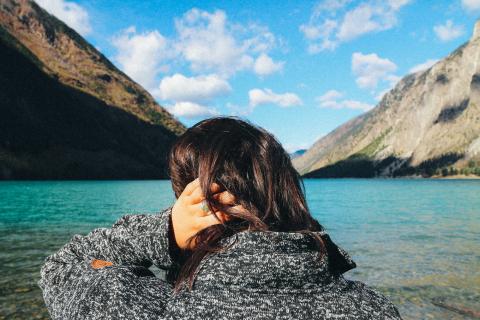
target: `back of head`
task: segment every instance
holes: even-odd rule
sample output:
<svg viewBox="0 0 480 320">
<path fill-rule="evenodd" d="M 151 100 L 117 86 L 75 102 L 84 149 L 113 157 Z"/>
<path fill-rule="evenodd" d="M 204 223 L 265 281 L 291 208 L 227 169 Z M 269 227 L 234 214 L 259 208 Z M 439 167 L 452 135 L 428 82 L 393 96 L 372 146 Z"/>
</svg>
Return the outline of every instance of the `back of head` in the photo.
<svg viewBox="0 0 480 320">
<path fill-rule="evenodd" d="M 304 186 L 297 171 L 293 168 L 290 157 L 273 135 L 261 128 L 237 117 L 214 117 L 199 122 L 187 130 L 174 144 L 169 155 L 169 173 L 175 194 L 178 198 L 188 183 L 198 177 L 210 209 L 217 208 L 231 217 L 227 223 L 214 225 L 199 232 L 196 237 L 196 246 L 190 254 L 179 275 L 178 284 L 186 278 L 190 279 L 190 286 L 193 281 L 193 274 L 201 259 L 211 252 L 218 251 L 218 241 L 237 232 L 248 230 L 263 230 L 289 232 L 323 231 L 322 226 L 310 215 L 304 193 Z M 244 207 L 246 212 L 239 212 L 221 204 L 213 196 L 209 186 L 215 182 L 235 196 L 236 202 Z"/>
</svg>

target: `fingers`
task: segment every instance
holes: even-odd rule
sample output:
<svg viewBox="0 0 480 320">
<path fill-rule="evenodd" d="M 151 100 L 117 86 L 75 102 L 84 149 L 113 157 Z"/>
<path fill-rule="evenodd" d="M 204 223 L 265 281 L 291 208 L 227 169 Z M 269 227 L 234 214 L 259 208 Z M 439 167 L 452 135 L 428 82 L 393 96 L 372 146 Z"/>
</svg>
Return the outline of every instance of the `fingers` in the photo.
<svg viewBox="0 0 480 320">
<path fill-rule="evenodd" d="M 230 208 L 230 210 L 234 213 L 245 213 L 248 211 L 241 205 L 235 205 Z M 228 216 L 228 218 L 231 218 L 231 216 Z"/>
<path fill-rule="evenodd" d="M 187 203 L 194 204 L 199 202 L 203 200 L 204 198 L 204 194 L 202 190 L 200 185 L 197 185 L 195 189 L 193 191 L 188 197 Z"/>
<path fill-rule="evenodd" d="M 188 197 L 187 203 L 193 204 L 198 203 L 205 199 L 203 191 L 200 185 L 198 184 Z M 217 193 L 221 190 L 221 186 L 220 185 L 216 183 L 212 183 L 210 187 L 210 189 L 213 193 Z"/>
<path fill-rule="evenodd" d="M 199 227 L 199 229 L 204 229 L 210 226 L 223 223 L 222 222 L 222 219 L 219 212 L 215 213 L 217 214 L 213 214 L 211 213 L 205 216 L 198 219 Z"/>
<path fill-rule="evenodd" d="M 217 199 L 220 203 L 231 206 L 234 206 L 235 204 L 236 199 L 232 194 L 227 191 L 222 191 L 224 192 L 217 193 L 212 196 Z M 210 209 L 206 211 L 205 210 L 203 202 L 201 202 L 201 201 L 196 203 L 191 205 L 191 206 L 195 208 L 195 212 L 198 212 L 198 216 L 205 216 L 212 213 Z M 213 207 L 213 209 L 216 213 L 217 209 L 217 208 Z M 235 207 L 240 207 L 240 205 L 239 205 Z M 203 197 L 202 200 L 204 199 Z"/>
<path fill-rule="evenodd" d="M 212 214 L 212 213 L 209 209 L 206 213 L 203 208 L 203 204 L 204 203 L 200 202 L 192 205 L 191 206 L 195 212 L 195 216 L 197 216 L 201 217 L 206 216 Z"/>
<path fill-rule="evenodd" d="M 218 218 L 223 222 L 221 223 L 224 223 L 232 219 L 233 217 L 229 215 L 228 215 L 221 211 L 217 211 L 216 214 Z"/>
<path fill-rule="evenodd" d="M 196 179 L 187 184 L 187 185 L 181 195 L 188 196 L 199 186 L 199 178 L 196 178 Z"/>
<path fill-rule="evenodd" d="M 220 203 L 231 205 L 233 205 L 234 204 L 236 199 L 234 195 L 227 191 L 222 191 L 224 192 L 217 193 L 212 196 L 217 199 Z"/>
</svg>

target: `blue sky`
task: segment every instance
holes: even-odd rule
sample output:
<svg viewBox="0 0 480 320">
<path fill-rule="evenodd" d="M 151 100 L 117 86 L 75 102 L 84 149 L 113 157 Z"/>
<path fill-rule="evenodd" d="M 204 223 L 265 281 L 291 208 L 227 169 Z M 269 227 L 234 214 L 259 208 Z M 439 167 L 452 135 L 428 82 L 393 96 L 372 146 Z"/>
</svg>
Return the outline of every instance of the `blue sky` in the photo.
<svg viewBox="0 0 480 320">
<path fill-rule="evenodd" d="M 306 147 L 341 124 L 375 106 L 383 94 L 407 73 L 427 67 L 447 55 L 470 38 L 475 21 L 480 17 L 480 0 L 429 1 L 425 0 L 376 0 L 270 1 L 187 1 L 37 0 L 39 4 L 74 28 L 111 60 L 114 64 L 143 86 L 187 127 L 211 115 L 236 115 L 244 117 L 272 132 L 289 151 Z"/>
</svg>

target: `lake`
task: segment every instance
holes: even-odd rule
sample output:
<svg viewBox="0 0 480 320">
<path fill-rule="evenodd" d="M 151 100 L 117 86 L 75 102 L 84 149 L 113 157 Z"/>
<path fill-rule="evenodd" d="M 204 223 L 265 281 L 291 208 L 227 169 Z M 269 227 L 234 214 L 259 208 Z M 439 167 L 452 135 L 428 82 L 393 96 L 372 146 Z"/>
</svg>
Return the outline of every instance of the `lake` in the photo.
<svg viewBox="0 0 480 320">
<path fill-rule="evenodd" d="M 480 313 L 480 180 L 416 180 L 412 179 L 378 180 L 348 179 L 328 180 L 304 179 L 310 210 L 330 234 L 332 240 L 349 252 L 357 264 L 357 268 L 346 273 L 344 277 L 363 281 L 387 295 L 398 307 L 404 319 L 473 319 L 463 314 L 475 311 Z M 57 250 L 76 233 L 85 234 L 97 227 L 108 227 L 123 214 L 157 212 L 174 202 L 170 181 L 160 181 L 128 181 L 0 182 L 0 268 L 2 276 L 0 286 L 0 319 L 48 319 L 37 283 L 40 268 L 46 256 Z"/>
</svg>

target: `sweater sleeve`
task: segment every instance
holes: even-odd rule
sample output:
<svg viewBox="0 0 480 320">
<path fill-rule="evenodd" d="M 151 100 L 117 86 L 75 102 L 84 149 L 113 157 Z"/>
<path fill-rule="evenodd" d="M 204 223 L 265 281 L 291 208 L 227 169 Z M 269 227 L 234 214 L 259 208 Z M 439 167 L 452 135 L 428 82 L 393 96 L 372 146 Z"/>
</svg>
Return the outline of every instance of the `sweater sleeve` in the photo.
<svg viewBox="0 0 480 320">
<path fill-rule="evenodd" d="M 64 314 L 85 314 L 84 310 L 90 310 L 93 306 L 88 306 L 89 302 L 98 306 L 98 297 L 107 297 L 112 295 L 112 287 L 117 287 L 114 294 L 121 295 L 122 291 L 141 290 L 145 292 L 144 288 L 137 288 L 140 284 L 153 281 L 161 281 L 158 285 L 164 286 L 164 293 L 169 291 L 169 284 L 154 277 L 147 268 L 153 264 L 164 270 L 170 269 L 173 264 L 170 245 L 172 241 L 171 221 L 170 217 L 172 207 L 170 206 L 158 214 L 150 215 L 145 214 L 131 215 L 125 215 L 115 222 L 111 228 L 98 228 L 85 235 L 74 235 L 71 240 L 56 252 L 46 258 L 40 271 L 41 277 L 38 284 L 42 291 L 46 305 L 53 319 L 64 318 Z M 113 266 L 95 270 L 90 264 L 95 258 L 112 262 Z M 109 281 L 117 281 L 117 284 L 103 285 Z M 84 296 L 93 290 L 96 295 Z M 130 282 L 133 278 L 143 280 Z M 130 283 L 128 290 L 124 285 Z"/>
</svg>

